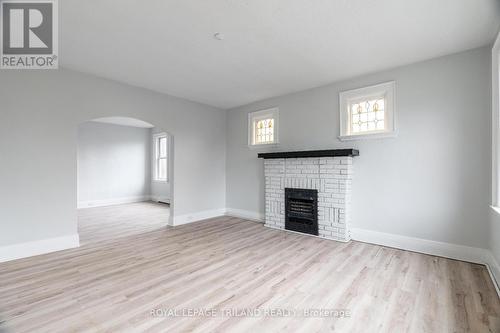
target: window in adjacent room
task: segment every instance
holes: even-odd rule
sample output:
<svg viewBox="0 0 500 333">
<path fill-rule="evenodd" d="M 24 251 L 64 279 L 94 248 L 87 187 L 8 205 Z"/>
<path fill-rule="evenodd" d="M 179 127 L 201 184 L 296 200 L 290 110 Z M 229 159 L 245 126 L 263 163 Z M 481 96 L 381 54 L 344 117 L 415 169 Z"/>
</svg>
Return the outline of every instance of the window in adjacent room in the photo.
<svg viewBox="0 0 500 333">
<path fill-rule="evenodd" d="M 166 182 L 168 179 L 168 139 L 165 133 L 157 134 L 153 136 L 154 140 L 154 144 L 155 150 L 154 148 L 155 157 L 154 176 L 155 181 L 161 181 Z"/>
<path fill-rule="evenodd" d="M 265 110 L 249 113 L 248 118 L 248 133 L 249 141 L 248 139 L 249 146 L 256 146 L 272 144 L 278 144 L 278 115 L 279 111 L 278 108 L 273 108 Z"/>
<path fill-rule="evenodd" d="M 379 137 L 387 137 L 395 135 L 395 120 L 394 97 L 395 84 L 394 81 L 339 93 L 340 107 L 340 140 L 350 140 L 362 138 Z"/>
</svg>

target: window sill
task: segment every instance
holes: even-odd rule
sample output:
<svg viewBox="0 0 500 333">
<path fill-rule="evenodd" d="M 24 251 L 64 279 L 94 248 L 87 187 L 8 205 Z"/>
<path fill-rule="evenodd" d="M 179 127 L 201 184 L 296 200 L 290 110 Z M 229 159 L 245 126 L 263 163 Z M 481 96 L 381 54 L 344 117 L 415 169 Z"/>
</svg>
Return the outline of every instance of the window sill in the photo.
<svg viewBox="0 0 500 333">
<path fill-rule="evenodd" d="M 339 141 L 352 141 L 357 140 L 378 139 L 393 138 L 397 137 L 397 133 L 395 132 L 386 132 L 382 133 L 363 134 L 357 135 L 350 135 L 338 136 Z"/>
<path fill-rule="evenodd" d="M 248 145 L 248 148 L 253 150 L 257 149 L 266 148 L 275 148 L 279 146 L 279 143 L 271 143 L 267 144 L 264 144 Z"/>
<path fill-rule="evenodd" d="M 498 214 L 500 215 L 500 207 L 498 206 L 496 206 L 490 205 L 490 208 Z"/>
<path fill-rule="evenodd" d="M 153 180 L 154 183 L 167 183 L 170 181 L 166 180 Z"/>
</svg>

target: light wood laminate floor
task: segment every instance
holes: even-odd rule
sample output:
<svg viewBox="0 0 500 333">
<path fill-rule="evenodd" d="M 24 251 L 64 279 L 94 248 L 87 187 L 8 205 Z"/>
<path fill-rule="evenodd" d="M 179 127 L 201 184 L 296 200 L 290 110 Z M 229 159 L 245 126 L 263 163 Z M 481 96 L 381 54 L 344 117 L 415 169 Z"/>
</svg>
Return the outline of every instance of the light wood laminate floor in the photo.
<svg viewBox="0 0 500 333">
<path fill-rule="evenodd" d="M 484 266 L 356 242 L 342 243 L 265 228 L 262 224 L 229 217 L 222 217 L 173 228 L 165 226 L 158 214 L 160 207 L 145 203 L 85 210 L 80 211 L 82 244 L 80 248 L 0 264 L 0 332 L 326 332 L 500 332 L 500 301 Z M 323 318 L 308 318 L 307 309 L 325 309 Z M 334 318 L 335 310 L 347 310 L 348 317 Z M 238 317 L 255 308 L 262 309 L 251 317 Z M 206 311 L 201 315 L 194 315 L 193 311 Z"/>
<path fill-rule="evenodd" d="M 170 213 L 170 205 L 151 202 L 136 203 L 103 207 L 80 209 L 78 212 L 78 229 L 81 245 L 105 241 L 131 235 L 144 233 L 162 228 L 168 225 Z"/>
</svg>

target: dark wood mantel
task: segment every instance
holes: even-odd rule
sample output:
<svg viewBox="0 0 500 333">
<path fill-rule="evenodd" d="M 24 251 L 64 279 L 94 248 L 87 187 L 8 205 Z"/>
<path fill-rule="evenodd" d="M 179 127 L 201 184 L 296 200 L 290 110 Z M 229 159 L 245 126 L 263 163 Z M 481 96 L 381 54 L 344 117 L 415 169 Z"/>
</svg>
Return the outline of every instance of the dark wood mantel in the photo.
<svg viewBox="0 0 500 333">
<path fill-rule="evenodd" d="M 355 149 L 332 149 L 330 150 L 321 150 L 299 151 L 281 152 L 259 153 L 257 158 L 270 159 L 293 158 L 304 158 L 327 157 L 334 157 L 349 156 L 353 157 L 355 156 L 359 156 L 359 151 Z"/>
</svg>

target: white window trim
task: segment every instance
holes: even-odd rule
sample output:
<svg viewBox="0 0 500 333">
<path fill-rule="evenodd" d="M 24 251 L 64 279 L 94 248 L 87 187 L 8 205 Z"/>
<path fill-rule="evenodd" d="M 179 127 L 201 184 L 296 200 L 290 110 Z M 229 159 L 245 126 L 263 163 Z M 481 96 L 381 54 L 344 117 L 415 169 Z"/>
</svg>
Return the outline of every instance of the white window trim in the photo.
<svg viewBox="0 0 500 333">
<path fill-rule="evenodd" d="M 273 108 L 252 112 L 248 114 L 248 146 L 253 149 L 261 147 L 277 146 L 279 143 L 279 107 L 273 107 Z M 254 139 L 255 135 L 254 130 L 254 122 L 263 119 L 267 119 L 270 118 L 274 119 L 274 141 L 271 143 L 260 143 L 258 144 L 254 143 Z"/>
<path fill-rule="evenodd" d="M 157 133 L 153 134 L 153 145 L 152 149 L 153 157 L 153 182 L 158 183 L 168 183 L 169 181 L 169 157 L 170 159 L 169 152 L 169 145 L 170 141 L 167 133 L 163 132 L 164 133 Z M 158 152 L 159 146 L 158 142 L 159 138 L 163 138 L 164 137 L 166 138 L 167 150 L 166 162 L 167 168 L 166 180 L 159 179 L 158 178 Z"/>
<path fill-rule="evenodd" d="M 338 138 L 342 141 L 365 139 L 371 139 L 397 137 L 396 124 L 395 95 L 395 81 L 390 81 L 384 83 L 347 91 L 339 92 L 340 134 Z M 349 105 L 358 101 L 366 100 L 372 98 L 379 98 L 383 96 L 385 99 L 385 118 L 385 130 L 374 131 L 355 134 L 350 133 L 350 118 Z"/>
</svg>

